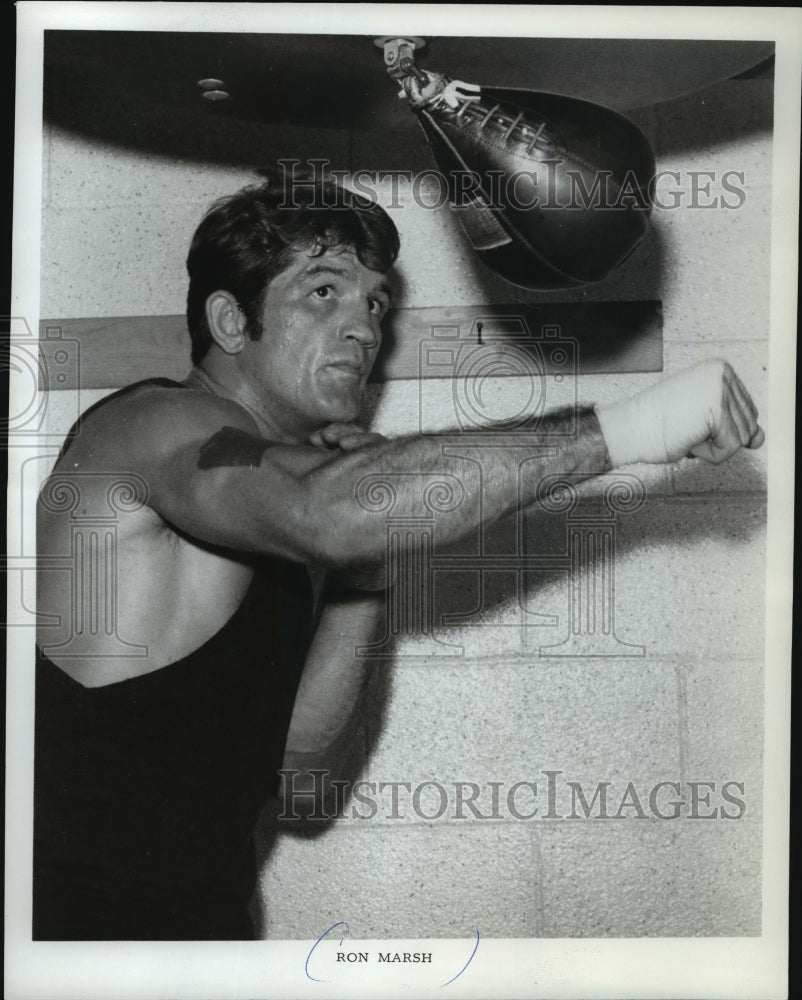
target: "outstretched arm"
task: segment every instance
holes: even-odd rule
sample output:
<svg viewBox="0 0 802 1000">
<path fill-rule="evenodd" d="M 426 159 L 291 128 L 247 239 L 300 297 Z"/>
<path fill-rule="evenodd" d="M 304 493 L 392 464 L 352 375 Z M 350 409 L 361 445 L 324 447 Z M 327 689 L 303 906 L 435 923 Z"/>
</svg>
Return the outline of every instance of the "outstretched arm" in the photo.
<svg viewBox="0 0 802 1000">
<path fill-rule="evenodd" d="M 454 445 L 455 436 L 417 436 L 328 451 L 313 445 L 274 445 L 259 436 L 249 416 L 229 402 L 224 410 L 210 408 L 209 396 L 174 402 L 174 412 L 152 416 L 153 428 L 144 427 L 139 463 L 150 489 L 150 504 L 166 521 L 200 541 L 243 552 L 275 554 L 301 562 L 341 568 L 384 559 L 385 520 L 364 507 L 357 496 L 365 477 L 392 476 L 399 510 L 413 510 L 421 504 L 420 477 L 448 475 L 464 480 L 466 463 L 445 453 L 444 444 Z M 535 431 L 504 430 L 504 447 L 487 449 L 482 465 L 482 489 L 465 489 L 458 517 L 447 518 L 438 527 L 440 544 L 447 545 L 471 534 L 480 523 L 490 523 L 533 499 L 538 484 L 546 475 L 571 474 L 573 478 L 590 477 L 630 462 L 669 462 L 691 453 L 711 462 L 723 461 L 742 446 L 758 447 L 763 439 L 753 402 L 728 363 L 714 360 L 660 382 L 633 399 L 600 409 L 598 416 L 592 409 L 545 415 Z M 526 458 L 525 486 L 520 471 L 522 453 Z M 173 431 L 165 441 L 164 426 L 169 417 Z"/>
<path fill-rule="evenodd" d="M 360 502 L 360 490 L 370 478 L 392 477 L 398 510 L 412 510 L 422 508 L 421 481 L 449 475 L 463 481 L 470 464 L 445 452 L 444 444 L 455 445 L 455 436 L 415 436 L 386 441 L 349 451 L 339 448 L 331 452 L 309 445 L 273 445 L 244 427 L 225 426 L 200 439 L 196 434 L 166 454 L 162 463 L 150 473 L 152 505 L 166 520 L 200 540 L 236 550 L 277 554 L 299 562 L 341 567 L 380 561 L 385 555 L 386 521 Z M 481 523 L 491 523 L 530 499 L 520 494 L 519 475 L 522 453 L 527 456 L 527 482 L 535 484 L 544 476 L 560 472 L 589 477 L 610 469 L 606 445 L 592 409 L 552 414 L 543 418 L 537 432 L 506 432 L 504 441 L 513 447 L 491 448 L 482 469 L 483 490 L 465 488 L 458 517 L 442 522 L 440 539 L 446 545 L 469 535 Z"/>
</svg>

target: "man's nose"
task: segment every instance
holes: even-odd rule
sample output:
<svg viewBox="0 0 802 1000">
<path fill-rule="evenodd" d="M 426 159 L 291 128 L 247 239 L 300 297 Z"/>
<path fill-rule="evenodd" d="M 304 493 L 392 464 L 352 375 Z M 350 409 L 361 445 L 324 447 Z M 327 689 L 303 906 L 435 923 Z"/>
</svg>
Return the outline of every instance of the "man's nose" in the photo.
<svg viewBox="0 0 802 1000">
<path fill-rule="evenodd" d="M 368 307 L 362 309 L 353 309 L 344 320 L 341 328 L 341 332 L 344 339 L 357 341 L 363 347 L 372 347 L 378 345 L 380 336 L 376 321 L 372 316 Z"/>
</svg>

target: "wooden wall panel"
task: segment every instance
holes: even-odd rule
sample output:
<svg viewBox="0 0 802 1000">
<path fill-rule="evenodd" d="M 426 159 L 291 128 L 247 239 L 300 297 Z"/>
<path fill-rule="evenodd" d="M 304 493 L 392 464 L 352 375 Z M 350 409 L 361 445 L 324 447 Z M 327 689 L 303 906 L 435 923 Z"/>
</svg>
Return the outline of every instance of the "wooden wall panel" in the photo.
<svg viewBox="0 0 802 1000">
<path fill-rule="evenodd" d="M 504 345 L 528 352 L 545 371 L 565 371 L 567 365 L 579 374 L 662 371 L 662 314 L 660 301 L 641 301 L 527 305 L 523 304 L 462 306 L 395 310 L 388 316 L 383 346 L 371 380 L 451 377 L 471 346 L 471 369 L 486 369 L 497 360 L 513 357 Z M 153 375 L 182 379 L 190 369 L 189 340 L 183 315 L 77 319 L 47 319 L 40 322 L 41 388 L 55 390 L 119 387 Z"/>
</svg>

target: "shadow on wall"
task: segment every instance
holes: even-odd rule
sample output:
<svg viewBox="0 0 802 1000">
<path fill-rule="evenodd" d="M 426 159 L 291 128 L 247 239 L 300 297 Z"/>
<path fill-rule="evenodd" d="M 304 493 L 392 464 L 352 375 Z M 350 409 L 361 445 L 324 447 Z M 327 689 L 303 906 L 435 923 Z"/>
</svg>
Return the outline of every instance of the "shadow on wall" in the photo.
<svg viewBox="0 0 802 1000">
<path fill-rule="evenodd" d="M 667 496 L 657 498 L 656 516 L 650 516 L 648 489 L 644 503 L 636 514 L 624 514 L 617 518 L 615 560 L 620 561 L 646 547 L 655 548 L 662 546 L 690 548 L 703 541 L 717 541 L 735 545 L 748 543 L 753 538 L 754 528 L 744 522 L 739 512 L 730 507 L 726 498 L 717 500 L 715 493 L 709 495 L 710 515 L 707 520 L 688 517 L 682 518 L 683 532 L 679 537 L 671 519 L 662 516 L 664 511 L 677 508 Z M 522 517 L 520 551 L 529 555 L 562 555 L 566 550 L 566 515 L 532 507 Z M 568 570 L 564 567 L 527 572 L 524 576 L 525 587 L 519 596 L 510 585 L 485 591 L 482 606 L 483 613 L 489 616 L 509 605 L 510 600 L 521 599 L 529 609 L 537 607 L 537 593 L 565 579 Z M 436 621 L 444 614 L 456 615 L 469 613 L 478 607 L 478 580 L 465 584 L 467 573 L 452 575 L 453 589 L 448 588 L 444 579 L 440 591 L 449 593 L 438 601 Z M 498 523 L 485 537 L 485 550 L 488 555 L 514 553 L 518 543 L 516 518 L 509 518 Z M 765 494 L 766 480 L 744 460 L 739 487 L 744 494 Z M 581 489 L 580 509 L 583 515 L 607 511 L 592 481 Z M 686 581 L 688 600 L 697 599 L 692 581 Z M 681 487 L 681 477 L 676 484 Z"/>
<path fill-rule="evenodd" d="M 773 132 L 774 79 L 762 79 L 744 84 L 736 80 L 726 81 L 685 96 L 632 112 L 628 113 L 650 137 L 658 157 L 685 151 L 701 150 Z M 646 124 L 649 119 L 653 120 L 653 125 Z"/>
<path fill-rule="evenodd" d="M 393 658 L 374 661 L 345 736 L 315 765 L 328 771 L 326 782 L 341 780 L 351 786 L 358 781 L 386 726 L 387 709 L 392 693 Z M 616 556 L 621 559 L 645 547 L 653 548 L 662 545 L 690 547 L 703 540 L 717 540 L 735 544 L 748 542 L 755 532 L 723 498 L 718 504 L 714 495 L 708 498 L 711 508 L 709 520 L 684 518 L 681 538 L 663 517 L 650 517 L 648 505 L 641 508 L 639 522 L 626 530 L 628 516 L 620 518 L 621 529 L 617 535 Z M 256 833 L 259 870 L 265 866 L 280 834 L 312 840 L 330 830 L 335 810 L 331 797 L 325 804 L 326 819 L 315 819 L 303 814 L 303 803 L 296 801 L 299 819 L 279 818 L 285 806 L 276 799 L 265 808 Z M 566 516 L 532 508 L 523 519 L 522 551 L 550 554 L 564 551 Z M 477 583 L 469 572 L 438 576 L 435 623 L 444 615 L 469 614 L 479 606 Z M 509 573 L 507 587 L 494 587 L 483 594 L 482 613 L 490 616 L 513 600 L 524 600 L 529 609 L 537 605 L 537 592 L 565 579 L 565 568 L 527 573 L 525 593 L 516 593 Z M 485 554 L 508 554 L 515 551 L 518 528 L 515 518 L 507 518 L 485 534 Z M 740 490 L 757 494 L 765 491 L 765 481 L 745 462 Z M 583 503 L 601 508 L 601 495 L 592 482 L 582 489 Z M 257 926 L 263 933 L 264 913 L 258 892 L 254 903 Z M 687 581 L 689 600 L 696 600 L 692 581 Z M 468 553 L 476 547 L 469 541 L 459 548 Z M 669 498 L 660 496 L 661 509 L 672 503 Z M 341 810 L 349 807 L 350 793 L 339 805 Z M 436 548 L 435 555 L 446 554 Z M 521 659 L 522 668 L 529 661 Z"/>
</svg>

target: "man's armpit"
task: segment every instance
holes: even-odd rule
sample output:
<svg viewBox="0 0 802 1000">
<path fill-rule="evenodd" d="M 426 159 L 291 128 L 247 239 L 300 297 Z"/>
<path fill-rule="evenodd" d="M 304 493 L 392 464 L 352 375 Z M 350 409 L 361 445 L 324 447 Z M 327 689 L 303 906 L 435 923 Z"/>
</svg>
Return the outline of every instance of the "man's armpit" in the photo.
<svg viewBox="0 0 802 1000">
<path fill-rule="evenodd" d="M 246 466 L 255 467 L 259 465 L 265 451 L 272 446 L 271 442 L 244 430 L 230 426 L 224 426 L 201 446 L 198 456 L 197 467 L 202 470 L 225 467 Z"/>
</svg>

